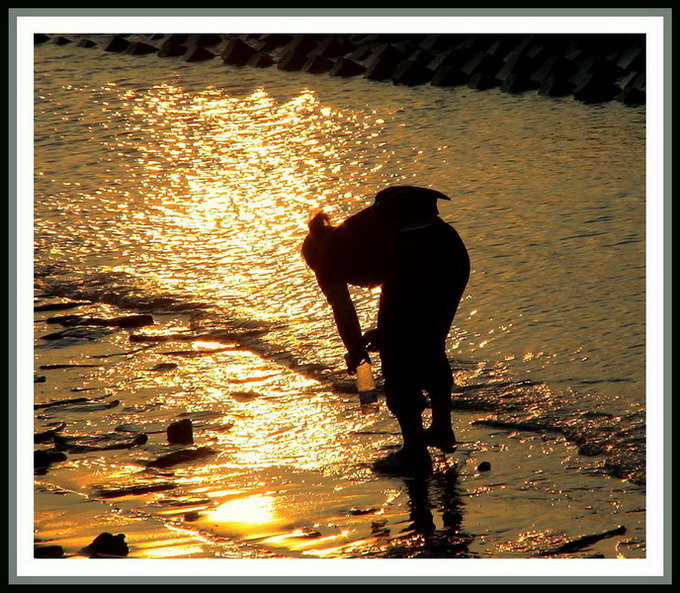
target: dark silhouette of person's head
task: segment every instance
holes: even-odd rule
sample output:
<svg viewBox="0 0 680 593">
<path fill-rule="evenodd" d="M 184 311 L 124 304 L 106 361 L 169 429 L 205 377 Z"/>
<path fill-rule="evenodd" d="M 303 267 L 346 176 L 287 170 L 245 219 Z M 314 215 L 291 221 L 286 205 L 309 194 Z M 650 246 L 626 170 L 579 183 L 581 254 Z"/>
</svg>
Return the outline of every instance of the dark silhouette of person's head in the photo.
<svg viewBox="0 0 680 593">
<path fill-rule="evenodd" d="M 326 239 L 335 228 L 331 223 L 329 216 L 322 211 L 314 216 L 308 223 L 309 232 L 302 245 L 302 254 L 308 266 L 313 270 L 318 270 L 321 247 Z"/>
<path fill-rule="evenodd" d="M 380 191 L 375 195 L 374 207 L 381 215 L 393 220 L 401 226 L 410 226 L 430 223 L 438 216 L 439 212 L 437 205 L 437 200 L 451 200 L 447 196 L 435 190 L 413 186 L 404 185 L 400 186 L 391 186 Z"/>
</svg>

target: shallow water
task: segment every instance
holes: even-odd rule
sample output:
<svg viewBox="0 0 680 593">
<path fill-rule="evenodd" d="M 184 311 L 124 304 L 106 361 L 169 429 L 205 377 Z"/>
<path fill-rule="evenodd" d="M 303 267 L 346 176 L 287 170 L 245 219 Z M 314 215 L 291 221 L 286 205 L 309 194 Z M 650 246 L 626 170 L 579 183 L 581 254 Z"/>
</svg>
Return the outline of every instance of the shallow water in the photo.
<svg viewBox="0 0 680 593">
<path fill-rule="evenodd" d="M 221 472 L 246 467 L 262 476 L 245 479 L 270 483 L 272 467 L 295 468 L 297 478 L 280 478 L 295 484 L 333 474 L 359 481 L 350 498 L 360 497 L 368 475 L 365 431 L 379 433 L 377 447 L 393 444 L 395 427 L 386 413 L 375 422 L 347 412 L 355 406 L 352 394 L 343 395 L 342 350 L 326 304 L 298 253 L 310 214 L 322 207 L 337 221 L 370 203 L 376 190 L 400 182 L 434 187 L 453 198 L 441 207 L 442 218 L 455 225 L 471 253 L 473 274 L 450 335 L 449 351 L 458 386 L 455 407 L 490 412 L 488 421 L 509 430 L 530 430 L 540 439 L 567 438 L 592 456 L 569 455 L 579 468 L 644 482 L 645 254 L 644 110 L 614 103 L 595 106 L 531 95 L 511 96 L 495 91 L 396 87 L 369 81 L 225 66 L 219 60 L 192 65 L 168 59 L 107 54 L 96 50 L 48 45 L 36 47 L 35 260 L 40 294 L 65 296 L 152 312 L 184 311 L 176 331 L 193 332 L 192 349 L 225 347 L 209 337 L 219 331 L 262 330 L 224 353 L 183 359 L 178 371 L 148 375 L 153 357 L 99 370 L 90 377 L 123 402 L 113 418 L 91 425 L 105 431 L 125 423 L 162 424 L 182 412 L 207 414 L 205 439 L 230 455 Z M 366 328 L 373 322 L 378 295 L 360 288 L 353 292 Z M 65 352 L 37 340 L 40 360 L 62 360 Z M 265 513 L 270 500 L 265 487 L 251 506 Z M 69 385 L 67 370 L 58 379 L 67 389 L 83 387 L 80 375 Z M 113 345 L 129 350 L 128 336 L 113 336 Z M 113 468 L 104 460 L 97 471 L 109 479 Z M 46 384 L 37 398 L 59 396 Z M 164 322 L 162 332 L 173 332 L 173 322 Z M 229 493 L 216 498 L 228 507 Z M 219 433 L 220 422 L 234 425 Z M 329 500 L 315 503 L 327 511 Z"/>
</svg>

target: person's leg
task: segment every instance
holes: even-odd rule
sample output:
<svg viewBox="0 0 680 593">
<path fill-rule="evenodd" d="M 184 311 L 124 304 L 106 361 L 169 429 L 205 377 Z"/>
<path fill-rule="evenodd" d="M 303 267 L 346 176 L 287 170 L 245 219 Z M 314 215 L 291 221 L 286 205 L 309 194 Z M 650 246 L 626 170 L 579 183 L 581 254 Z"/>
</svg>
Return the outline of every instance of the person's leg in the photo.
<svg viewBox="0 0 680 593">
<path fill-rule="evenodd" d="M 456 448 L 456 440 L 452 425 L 452 415 L 451 394 L 453 386 L 453 376 L 446 352 L 445 337 L 424 345 L 425 358 L 428 362 L 427 367 L 425 388 L 430 400 L 432 415 L 432 421 L 429 427 L 425 432 L 426 444 L 438 448 L 444 452 L 453 452 Z M 448 316 L 443 319 L 442 327 L 446 327 L 447 333 L 450 322 Z M 444 334 L 443 329 L 439 335 Z"/>
<path fill-rule="evenodd" d="M 428 392 L 430 397 L 432 412 L 432 421 L 430 425 L 424 432 L 425 438 L 427 445 L 435 447 L 444 452 L 449 453 L 455 451 L 456 447 L 456 439 L 452 424 L 450 394 L 450 390 L 444 391 L 434 391 Z"/>
<path fill-rule="evenodd" d="M 393 356 L 388 352 L 382 351 L 381 356 L 386 404 L 388 408 L 398 421 L 402 436 L 403 444 L 399 450 L 374 465 L 375 469 L 392 473 L 415 474 L 429 474 L 432 469 L 431 457 L 428 451 L 422 419 L 422 413 L 425 407 L 425 399 L 421 390 L 417 387 L 408 371 L 408 365 L 403 364 L 397 354 Z"/>
</svg>

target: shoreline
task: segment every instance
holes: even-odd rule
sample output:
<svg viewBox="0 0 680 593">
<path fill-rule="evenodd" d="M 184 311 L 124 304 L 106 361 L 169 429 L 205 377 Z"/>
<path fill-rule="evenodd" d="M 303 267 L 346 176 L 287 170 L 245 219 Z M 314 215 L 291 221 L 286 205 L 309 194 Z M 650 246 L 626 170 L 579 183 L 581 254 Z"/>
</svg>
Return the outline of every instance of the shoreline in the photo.
<svg viewBox="0 0 680 593">
<path fill-rule="evenodd" d="M 73 326 L 58 339 L 44 340 L 58 328 L 46 319 L 74 313 L 112 321 L 131 317 L 115 307 L 91 303 L 70 308 L 74 301 L 49 297 L 35 305 L 64 303 L 64 311 L 36 311 L 36 384 L 35 434 L 55 433 L 34 448 L 54 449 L 66 456 L 35 477 L 37 547 L 60 546 L 65 557 L 78 557 L 100 532 L 123 533 L 129 548 L 128 557 L 478 557 L 644 557 L 644 488 L 600 474 L 598 458 L 579 459 L 578 451 L 561 436 L 484 425 L 483 412 L 454 410 L 455 428 L 461 443 L 456 454 L 435 456 L 436 473 L 428 482 L 375 476 L 368 463 L 398 444 L 398 430 L 384 408 L 377 419 L 361 418 L 354 394 L 345 393 L 229 341 L 175 340 L 188 329 L 187 315 L 154 316 L 154 325 L 137 330 L 116 326 Z M 183 417 L 193 423 L 192 446 L 167 443 L 166 428 Z M 210 450 L 210 454 L 149 472 L 149 463 L 180 451 Z M 221 373 L 242 372 L 229 378 L 229 389 L 211 394 L 204 385 L 216 367 Z M 168 340 L 152 343 L 131 342 L 134 333 L 165 334 Z"/>
</svg>

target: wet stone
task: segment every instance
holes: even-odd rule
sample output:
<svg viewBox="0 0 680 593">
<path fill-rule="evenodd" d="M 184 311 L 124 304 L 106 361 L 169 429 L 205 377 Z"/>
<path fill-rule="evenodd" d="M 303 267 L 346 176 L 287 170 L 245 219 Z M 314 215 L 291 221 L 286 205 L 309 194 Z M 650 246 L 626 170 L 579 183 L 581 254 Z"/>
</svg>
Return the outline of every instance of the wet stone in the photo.
<svg viewBox="0 0 680 593">
<path fill-rule="evenodd" d="M 125 540 L 125 534 L 112 535 L 106 532 L 97 536 L 92 543 L 81 550 L 82 553 L 91 556 L 127 556 L 129 552 L 129 548 Z"/>
<path fill-rule="evenodd" d="M 69 413 L 78 412 L 90 412 L 106 410 L 116 407 L 120 404 L 120 400 L 113 400 L 109 402 L 106 402 L 94 400 L 89 400 L 86 398 L 75 398 L 72 400 L 67 400 L 60 402 L 42 405 L 38 405 L 34 406 L 35 409 L 44 408 L 49 408 L 49 411 L 65 411 Z"/>
<path fill-rule="evenodd" d="M 75 327 L 42 336 L 42 340 L 48 340 L 53 341 L 58 340 L 81 341 L 79 340 L 90 341 L 94 341 L 102 338 L 110 334 L 112 330 L 107 328 L 97 328 L 99 329 L 80 327 Z"/>
<path fill-rule="evenodd" d="M 177 507 L 208 505 L 211 503 L 211 498 L 204 496 L 187 496 L 164 498 L 157 501 L 154 503 L 162 506 Z"/>
<path fill-rule="evenodd" d="M 184 419 L 170 424 L 167 429 L 167 439 L 170 444 L 191 444 L 194 442 L 193 437 L 193 427 L 191 419 Z"/>
<path fill-rule="evenodd" d="M 55 446 L 58 450 L 65 451 L 69 453 L 83 453 L 95 451 L 100 451 L 126 449 L 145 444 L 148 440 L 147 434 L 140 433 L 132 436 L 118 433 L 107 434 L 94 436 L 63 436 L 55 434 L 53 438 Z"/>
<path fill-rule="evenodd" d="M 359 509 L 359 508 L 354 507 L 349 510 L 349 514 L 356 516 L 371 514 L 377 513 L 380 509 L 378 508 Z"/>
<path fill-rule="evenodd" d="M 35 404 L 33 409 L 41 409 L 53 407 L 57 406 L 68 405 L 79 403 L 89 402 L 88 398 L 81 397 L 79 398 L 74 398 L 63 400 L 58 400 L 49 402 L 42 404 Z"/>
<path fill-rule="evenodd" d="M 491 464 L 487 461 L 485 461 L 480 463 L 477 467 L 477 471 L 482 472 L 486 472 L 491 470 Z"/>
<path fill-rule="evenodd" d="M 215 451 L 209 447 L 202 447 L 195 449 L 185 449 L 164 455 L 154 460 L 150 461 L 145 465 L 149 468 L 166 468 L 207 458 L 215 454 Z"/>
<path fill-rule="evenodd" d="M 89 48 L 94 47 L 97 45 L 93 40 L 85 38 L 81 38 L 76 44 L 76 46 L 79 47 Z"/>
<path fill-rule="evenodd" d="M 56 45 L 65 45 L 70 43 L 73 41 L 69 38 L 64 36 L 57 35 L 59 36 L 52 37 L 51 42 L 52 43 Z"/>
<path fill-rule="evenodd" d="M 64 551 L 62 546 L 58 545 L 35 545 L 34 548 L 34 558 L 62 558 L 64 555 Z"/>
<path fill-rule="evenodd" d="M 206 61 L 214 58 L 215 56 L 213 53 L 201 46 L 189 48 L 184 56 L 184 62 L 195 62 Z"/>
<path fill-rule="evenodd" d="M 173 370 L 177 368 L 179 366 L 175 363 L 161 363 L 150 369 L 151 371 L 160 372 Z"/>
<path fill-rule="evenodd" d="M 149 44 L 142 42 L 133 42 L 126 48 L 125 53 L 131 55 L 146 55 L 157 52 L 157 48 Z"/>
<path fill-rule="evenodd" d="M 49 430 L 34 434 L 34 444 L 41 444 L 51 442 L 53 442 L 56 433 L 63 429 L 66 425 L 65 423 L 61 423 L 61 424 Z"/>
<path fill-rule="evenodd" d="M 177 487 L 176 483 L 163 480 L 140 480 L 133 483 L 123 485 L 107 484 L 99 485 L 94 488 L 96 495 L 102 498 L 117 498 L 127 496 L 133 496 L 162 491 L 170 490 Z"/>
<path fill-rule="evenodd" d="M 55 449 L 40 449 L 35 451 L 34 452 L 34 468 L 35 472 L 41 474 L 46 472 L 52 464 L 67 460 L 67 456 L 62 452 Z"/>
<path fill-rule="evenodd" d="M 46 319 L 46 323 L 53 324 L 59 324 L 66 327 L 81 326 L 115 327 L 126 328 L 137 328 L 154 324 L 154 320 L 152 316 L 147 314 L 134 315 L 122 316 L 109 319 L 88 317 L 77 315 L 70 315 L 56 316 Z"/>
<path fill-rule="evenodd" d="M 365 67 L 353 61 L 346 58 L 339 58 L 331 68 L 329 71 L 329 76 L 346 77 L 352 77 L 364 73 L 366 69 Z"/>
<path fill-rule="evenodd" d="M 126 50 L 130 43 L 123 37 L 119 35 L 114 35 L 107 41 L 105 43 L 102 48 L 104 51 L 113 52 L 122 52 Z"/>
<path fill-rule="evenodd" d="M 157 55 L 160 57 L 177 57 L 185 55 L 189 49 L 186 46 L 174 43 L 165 42 L 158 51 Z"/>
</svg>

